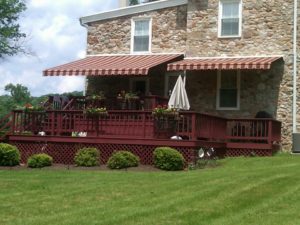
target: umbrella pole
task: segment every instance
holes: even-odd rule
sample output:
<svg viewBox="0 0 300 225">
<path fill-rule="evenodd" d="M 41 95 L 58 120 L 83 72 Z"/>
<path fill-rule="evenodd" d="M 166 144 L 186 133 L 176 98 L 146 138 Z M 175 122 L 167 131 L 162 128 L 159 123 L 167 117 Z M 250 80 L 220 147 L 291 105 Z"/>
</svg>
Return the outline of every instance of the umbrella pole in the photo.
<svg viewBox="0 0 300 225">
<path fill-rule="evenodd" d="M 184 70 L 183 77 L 183 82 L 185 88 L 186 85 L 186 70 Z"/>
</svg>

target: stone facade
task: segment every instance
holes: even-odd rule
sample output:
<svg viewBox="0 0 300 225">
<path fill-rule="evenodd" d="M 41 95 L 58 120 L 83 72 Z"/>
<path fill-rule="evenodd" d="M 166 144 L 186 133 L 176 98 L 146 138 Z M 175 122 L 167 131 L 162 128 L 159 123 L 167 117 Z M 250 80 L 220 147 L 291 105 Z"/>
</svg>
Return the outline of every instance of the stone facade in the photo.
<svg viewBox="0 0 300 225">
<path fill-rule="evenodd" d="M 283 149 L 291 150 L 292 120 L 292 88 L 293 72 L 292 68 L 293 46 L 293 0 L 242 0 L 242 35 L 238 38 L 218 38 L 218 16 L 219 0 L 189 0 L 187 5 L 178 6 L 149 12 L 89 23 L 87 54 L 130 54 L 131 26 L 131 19 L 139 17 L 151 17 L 153 21 L 152 28 L 152 53 L 185 53 L 187 57 L 211 57 L 234 56 L 264 56 L 283 55 L 283 61 L 274 63 L 270 71 L 241 71 L 240 110 L 216 110 L 217 78 L 217 71 L 199 71 L 187 73 L 187 88 L 191 103 L 192 109 L 230 117 L 253 117 L 258 110 L 265 110 L 269 112 L 277 119 L 283 122 L 282 132 L 283 140 Z M 163 94 L 165 78 L 150 74 L 150 92 L 154 94 Z M 129 81 L 120 80 L 115 82 L 127 85 Z M 98 86 L 95 81 L 93 87 Z M 300 102 L 298 107 L 300 115 Z M 300 24 L 300 18 L 297 23 Z M 300 50 L 300 44 L 297 49 Z M 300 116 L 298 120 L 300 125 Z"/>
<path fill-rule="evenodd" d="M 88 27 L 87 54 L 130 54 L 131 34 L 131 23 L 132 19 L 143 17 L 152 17 L 152 46 L 151 48 L 153 53 L 166 53 L 185 52 L 186 40 L 186 16 L 187 6 L 178 6 L 180 7 L 175 7 L 163 9 L 156 11 L 152 11 L 145 13 L 138 14 L 130 16 L 126 16 L 114 19 L 105 20 L 91 23 Z"/>
<path fill-rule="evenodd" d="M 283 122 L 282 137 L 283 135 L 283 149 L 291 149 L 292 119 L 292 68 L 293 44 L 292 40 L 293 36 L 293 0 L 281 1 L 247 0 L 242 0 L 242 34 L 240 38 L 218 38 L 218 18 L 219 0 L 204 0 L 200 1 L 194 0 L 189 0 L 187 16 L 187 47 L 186 56 L 191 57 L 199 56 L 204 57 L 237 56 L 257 56 L 282 55 L 284 59 L 284 64 L 283 73 L 275 71 L 275 75 L 267 75 L 271 72 L 257 76 L 256 72 L 242 72 L 241 77 L 241 107 L 239 111 L 215 111 L 219 114 L 225 116 L 234 116 L 238 115 L 248 117 L 254 116 L 256 111 L 263 109 L 270 112 L 279 120 Z M 194 103 L 199 107 L 203 102 Z"/>
</svg>

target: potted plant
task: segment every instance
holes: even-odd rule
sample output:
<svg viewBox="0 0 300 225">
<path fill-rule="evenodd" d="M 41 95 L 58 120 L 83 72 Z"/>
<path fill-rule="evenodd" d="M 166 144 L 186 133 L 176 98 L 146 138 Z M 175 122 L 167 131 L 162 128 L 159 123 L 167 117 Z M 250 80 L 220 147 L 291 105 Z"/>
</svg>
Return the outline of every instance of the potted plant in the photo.
<svg viewBox="0 0 300 225">
<path fill-rule="evenodd" d="M 168 138 L 176 133 L 177 125 L 179 117 L 179 112 L 175 109 L 171 108 L 167 108 L 167 106 L 160 106 L 160 105 L 153 109 L 152 114 L 154 118 L 154 121 L 155 133 L 158 138 Z"/>
<path fill-rule="evenodd" d="M 87 96 L 86 99 L 87 100 L 98 101 L 105 100 L 106 99 L 104 94 L 101 90 L 101 92 L 98 93 L 100 94 L 95 94 Z"/>
<path fill-rule="evenodd" d="M 107 111 L 106 107 L 97 108 L 91 107 L 89 107 L 85 109 L 84 113 L 89 117 L 106 117 L 108 115 L 108 111 Z"/>
</svg>

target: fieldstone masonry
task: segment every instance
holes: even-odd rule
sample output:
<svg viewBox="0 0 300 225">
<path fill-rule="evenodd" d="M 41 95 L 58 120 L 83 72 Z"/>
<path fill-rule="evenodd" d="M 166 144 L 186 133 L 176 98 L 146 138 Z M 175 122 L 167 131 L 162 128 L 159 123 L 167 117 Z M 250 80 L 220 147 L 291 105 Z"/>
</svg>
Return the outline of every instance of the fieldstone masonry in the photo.
<svg viewBox="0 0 300 225">
<path fill-rule="evenodd" d="M 128 54 L 130 53 L 131 35 L 131 23 L 132 19 L 142 17 L 152 17 L 152 44 L 151 48 L 153 53 L 164 53 L 185 52 L 186 38 L 186 18 L 187 6 L 181 6 L 179 7 L 174 7 L 130 16 L 126 16 L 114 19 L 100 21 L 89 24 L 88 30 L 87 51 L 88 54 L 122 54 L 120 53 Z"/>
<path fill-rule="evenodd" d="M 283 140 L 283 150 L 291 150 L 292 118 L 292 88 L 293 72 L 292 67 L 293 51 L 293 0 L 243 0 L 242 23 L 242 36 L 238 38 L 218 38 L 218 16 L 219 0 L 189 0 L 187 5 L 178 6 L 154 11 L 90 23 L 88 29 L 87 54 L 97 54 L 130 53 L 131 33 L 131 19 L 146 16 L 152 18 L 152 44 L 151 48 L 153 53 L 185 53 L 187 57 L 211 57 L 234 56 L 266 56 L 283 55 L 283 60 L 273 64 L 271 70 L 241 71 L 241 79 L 240 110 L 222 111 L 216 110 L 216 101 L 217 71 L 196 71 L 188 73 L 187 84 L 188 94 L 190 98 L 192 107 L 196 110 L 231 117 L 253 117 L 258 110 L 266 110 L 283 123 L 282 132 Z M 164 93 L 156 88 L 159 78 L 155 77 L 150 85 L 150 91 Z M 160 83 L 165 82 L 162 76 Z M 300 101 L 298 107 L 300 115 Z M 297 22 L 300 26 L 300 18 Z M 297 48 L 300 50 L 300 43 Z M 300 125 L 300 116 L 298 120 Z"/>
</svg>

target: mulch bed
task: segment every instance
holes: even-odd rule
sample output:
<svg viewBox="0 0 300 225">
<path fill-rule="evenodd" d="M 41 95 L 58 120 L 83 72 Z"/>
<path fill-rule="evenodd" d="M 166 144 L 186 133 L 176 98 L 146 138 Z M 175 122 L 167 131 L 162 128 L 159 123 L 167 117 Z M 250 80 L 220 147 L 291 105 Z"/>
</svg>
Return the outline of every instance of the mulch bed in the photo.
<svg viewBox="0 0 300 225">
<path fill-rule="evenodd" d="M 53 165 L 49 167 L 39 168 L 28 168 L 26 165 L 22 164 L 18 166 L 8 167 L 0 166 L 0 170 L 74 170 L 81 171 L 79 170 L 86 171 L 122 171 L 127 172 L 125 171 L 145 172 L 154 172 L 163 171 L 150 165 L 140 165 L 137 167 L 133 167 L 125 169 L 116 170 L 112 170 L 110 169 L 105 165 L 98 166 L 92 167 L 78 167 L 74 165 L 54 164 Z"/>
</svg>

